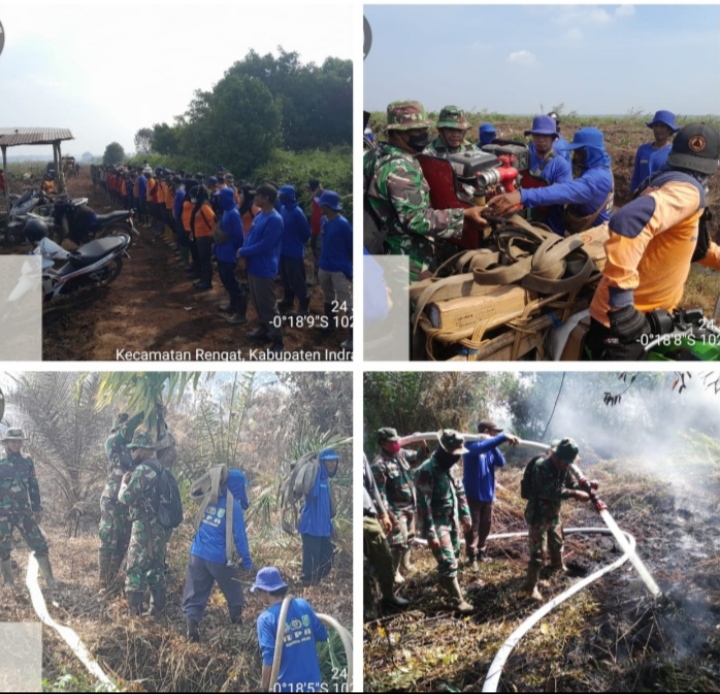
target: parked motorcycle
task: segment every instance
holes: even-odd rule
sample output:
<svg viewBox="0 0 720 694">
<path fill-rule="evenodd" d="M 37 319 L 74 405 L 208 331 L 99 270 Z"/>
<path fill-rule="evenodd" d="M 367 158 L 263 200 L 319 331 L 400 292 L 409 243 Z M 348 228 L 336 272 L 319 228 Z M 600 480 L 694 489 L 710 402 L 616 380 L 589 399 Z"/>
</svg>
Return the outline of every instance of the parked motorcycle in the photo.
<svg viewBox="0 0 720 694">
<path fill-rule="evenodd" d="M 60 244 L 67 237 L 76 244 L 81 245 L 95 238 L 102 238 L 125 233 L 129 235 L 132 244 L 132 234 L 139 235 L 132 222 L 132 211 L 124 210 L 118 210 L 100 215 L 87 205 L 87 198 L 81 198 L 71 199 L 63 196 L 56 198 L 51 216 L 54 222 L 51 232 L 51 238 Z"/>
</svg>

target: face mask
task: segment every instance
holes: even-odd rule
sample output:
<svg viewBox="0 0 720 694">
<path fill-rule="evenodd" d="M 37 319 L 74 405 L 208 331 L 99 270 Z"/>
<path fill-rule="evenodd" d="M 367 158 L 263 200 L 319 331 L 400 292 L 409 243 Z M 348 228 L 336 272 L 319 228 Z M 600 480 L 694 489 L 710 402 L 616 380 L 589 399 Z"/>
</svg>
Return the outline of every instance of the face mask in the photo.
<svg viewBox="0 0 720 694">
<path fill-rule="evenodd" d="M 399 453 L 401 449 L 401 446 L 399 442 L 389 442 L 387 445 L 387 450 L 394 455 L 395 454 Z"/>
<path fill-rule="evenodd" d="M 412 136 L 408 139 L 407 143 L 411 148 L 417 152 L 421 151 L 427 147 L 429 143 L 429 136 L 427 132 L 426 132 L 421 135 Z"/>
</svg>

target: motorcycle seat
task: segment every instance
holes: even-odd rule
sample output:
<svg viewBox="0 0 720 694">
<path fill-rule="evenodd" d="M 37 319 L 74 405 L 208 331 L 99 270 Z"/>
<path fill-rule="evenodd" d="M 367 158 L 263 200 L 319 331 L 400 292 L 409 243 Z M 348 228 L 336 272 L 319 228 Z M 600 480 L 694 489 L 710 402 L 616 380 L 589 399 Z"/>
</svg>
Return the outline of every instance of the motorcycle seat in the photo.
<svg viewBox="0 0 720 694">
<path fill-rule="evenodd" d="M 81 247 L 70 256 L 69 262 L 73 267 L 78 268 L 85 267 L 94 263 L 106 256 L 122 248 L 126 245 L 126 239 L 121 237 L 112 237 L 97 239 Z"/>
<path fill-rule="evenodd" d="M 101 215 L 99 213 L 95 221 L 95 226 L 103 226 L 115 222 L 126 221 L 129 215 L 128 210 L 118 210 Z"/>
</svg>

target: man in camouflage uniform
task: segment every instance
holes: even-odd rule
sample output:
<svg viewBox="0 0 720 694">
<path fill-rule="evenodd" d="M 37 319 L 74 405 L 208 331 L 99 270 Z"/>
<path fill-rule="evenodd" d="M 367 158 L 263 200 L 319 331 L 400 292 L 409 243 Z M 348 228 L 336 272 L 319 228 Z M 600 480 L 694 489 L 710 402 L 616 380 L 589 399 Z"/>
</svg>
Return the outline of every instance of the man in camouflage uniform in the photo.
<svg viewBox="0 0 720 694">
<path fill-rule="evenodd" d="M 437 562 L 441 584 L 457 604 L 458 612 L 467 613 L 474 611 L 473 606 L 466 602 L 458 582 L 458 558 L 460 554 L 459 532 L 461 528 L 465 533 L 471 528 L 471 517 L 461 479 L 454 479 L 451 473 L 452 468 L 460 461 L 462 454 L 467 453 L 462 436 L 455 431 L 447 429 L 438 433 L 439 445 L 430 458 L 419 468 L 416 479 L 418 521 L 430 548 Z"/>
<path fill-rule="evenodd" d="M 449 155 L 477 149 L 475 145 L 464 138 L 470 127 L 470 123 L 467 119 L 463 110 L 453 105 L 442 107 L 436 126 L 439 135 L 424 149 L 423 154 L 445 157 Z"/>
<path fill-rule="evenodd" d="M 101 545 L 99 551 L 99 568 L 101 592 L 108 592 L 124 560 L 130 542 L 131 526 L 127 505 L 118 502 L 118 492 L 124 474 L 133 470 L 133 461 L 127 446 L 132 440 L 135 430 L 144 418 L 144 413 L 140 412 L 131 419 L 125 413 L 118 415 L 111 430 L 111 434 L 105 442 L 105 450 L 108 462 L 108 478 L 100 500 L 101 516 L 99 531 Z"/>
<path fill-rule="evenodd" d="M 410 562 L 411 545 L 415 537 L 416 509 L 415 486 L 413 478 L 413 468 L 423 461 L 429 453 L 426 445 L 423 450 L 416 452 L 402 449 L 399 444 L 400 439 L 395 429 L 386 427 L 378 430 L 378 440 L 381 450 L 372 463 L 373 475 L 384 505 L 390 513 L 393 523 L 393 531 L 389 538 L 389 543 L 393 558 L 393 571 L 396 583 L 400 584 L 404 582 L 400 568 L 409 573 L 412 569 Z"/>
<path fill-rule="evenodd" d="M 164 609 L 165 603 L 164 575 L 166 548 L 171 531 L 161 526 L 157 517 L 159 497 L 159 473 L 161 466 L 154 453 L 155 447 L 149 434 L 138 430 L 128 446 L 135 466 L 133 471 L 124 473 L 118 495 L 118 500 L 129 507 L 132 528 L 126 568 L 126 592 L 131 615 L 142 615 L 145 585 L 150 587 L 150 608 L 145 616 L 157 616 Z"/>
<path fill-rule="evenodd" d="M 429 186 L 414 155 L 423 151 L 429 143 L 428 133 L 429 123 L 423 106 L 418 101 L 396 101 L 387 106 L 387 120 L 388 142 L 381 142 L 375 149 L 364 154 L 364 176 L 367 186 L 367 200 L 382 229 L 387 233 L 386 243 L 391 254 L 410 255 L 410 276 L 413 281 L 437 267 L 437 259 L 434 244 L 450 239 L 458 239 L 462 236 L 464 220 L 468 218 L 480 226 L 485 225 L 478 207 L 437 210 L 430 206 Z"/>
<path fill-rule="evenodd" d="M 39 487 L 35 473 L 34 463 L 31 457 L 22 455 L 22 446 L 26 438 L 22 429 L 9 428 L 2 439 L 5 449 L 5 456 L 0 459 L 0 564 L 5 586 L 14 586 L 12 572 L 11 557 L 13 528 L 17 527 L 29 548 L 34 552 L 41 574 L 49 586 L 55 585 L 49 560 L 47 543 L 39 527 L 42 511 Z"/>
<path fill-rule="evenodd" d="M 527 580 L 521 591 L 529 593 L 531 598 L 538 601 L 543 599 L 537 587 L 537 582 L 543 565 L 546 536 L 550 555 L 552 572 L 567 572 L 562 557 L 564 543 L 560 521 L 561 502 L 567 498 L 587 503 L 591 499 L 586 492 L 580 490 L 570 471 L 570 467 L 578 455 L 578 446 L 572 438 L 566 438 L 554 443 L 547 456 L 537 458 L 533 464 L 528 502 L 525 511 L 525 517 L 529 530 L 529 541 L 530 559 L 527 572 Z M 589 483 L 593 489 L 598 489 L 597 481 Z"/>
</svg>

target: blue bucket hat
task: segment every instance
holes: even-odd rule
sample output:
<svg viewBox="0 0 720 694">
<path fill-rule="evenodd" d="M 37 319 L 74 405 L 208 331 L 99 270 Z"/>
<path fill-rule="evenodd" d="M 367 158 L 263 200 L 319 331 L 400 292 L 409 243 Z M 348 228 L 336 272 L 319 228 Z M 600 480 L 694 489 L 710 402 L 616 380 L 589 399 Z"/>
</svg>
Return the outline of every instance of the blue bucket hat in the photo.
<svg viewBox="0 0 720 694">
<path fill-rule="evenodd" d="M 673 134 L 680 129 L 675 122 L 675 114 L 666 110 L 658 110 L 655 114 L 651 122 L 646 122 L 647 127 L 651 127 L 656 123 L 662 123 L 672 130 Z"/>
<path fill-rule="evenodd" d="M 340 203 L 340 197 L 335 191 L 325 190 L 319 198 L 315 198 L 315 201 L 321 206 L 326 206 L 335 211 L 340 211 L 343 209 Z"/>
<path fill-rule="evenodd" d="M 538 115 L 533 118 L 532 127 L 531 129 L 524 132 L 524 136 L 533 135 L 539 135 L 558 137 L 556 121 L 548 115 Z"/>
<path fill-rule="evenodd" d="M 573 150 L 585 147 L 594 147 L 603 151 L 604 151 L 604 137 L 602 132 L 598 129 L 594 127 L 584 127 L 577 131 L 574 136 L 572 143 L 567 145 L 566 149 Z"/>
<path fill-rule="evenodd" d="M 282 579 L 280 572 L 276 567 L 266 567 L 259 570 L 256 576 L 254 585 L 250 588 L 250 592 L 254 593 L 257 589 L 267 592 L 272 592 L 289 587 Z"/>
<path fill-rule="evenodd" d="M 322 461 L 331 460 L 339 460 L 340 458 L 339 454 L 334 449 L 330 448 L 326 448 L 321 451 L 318 458 Z"/>
</svg>

